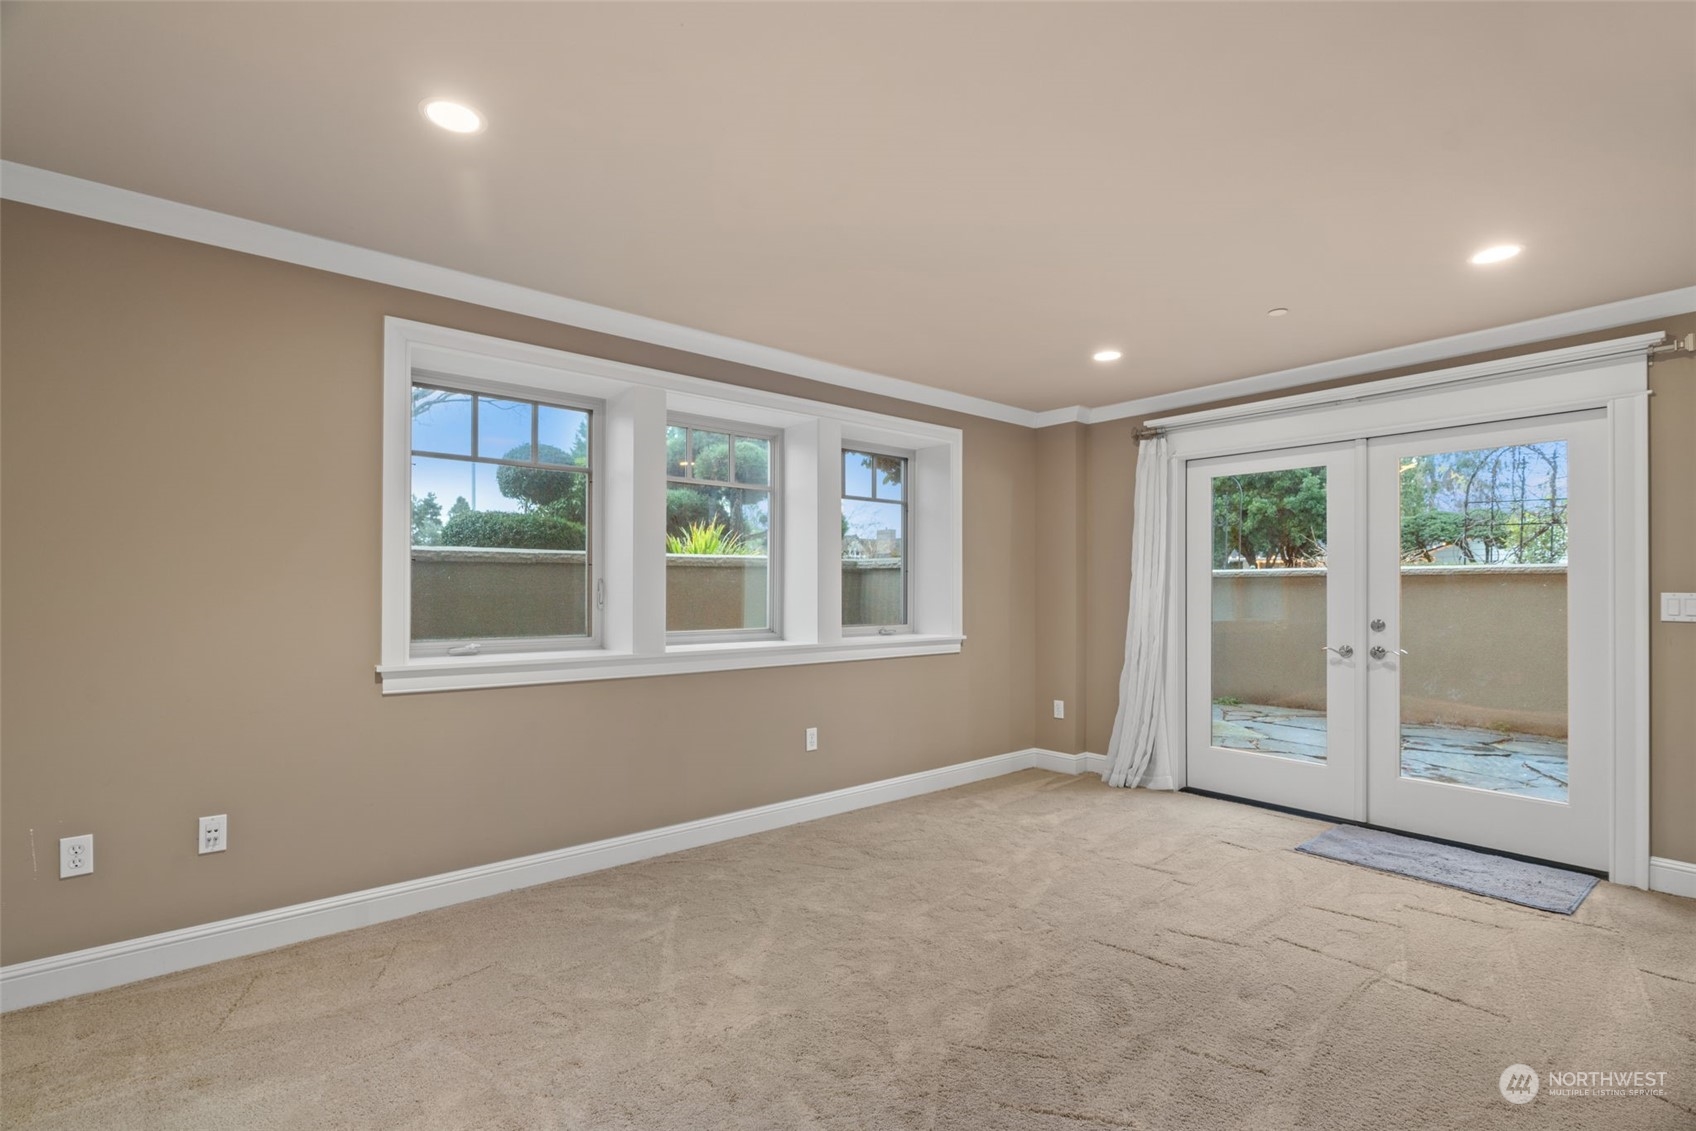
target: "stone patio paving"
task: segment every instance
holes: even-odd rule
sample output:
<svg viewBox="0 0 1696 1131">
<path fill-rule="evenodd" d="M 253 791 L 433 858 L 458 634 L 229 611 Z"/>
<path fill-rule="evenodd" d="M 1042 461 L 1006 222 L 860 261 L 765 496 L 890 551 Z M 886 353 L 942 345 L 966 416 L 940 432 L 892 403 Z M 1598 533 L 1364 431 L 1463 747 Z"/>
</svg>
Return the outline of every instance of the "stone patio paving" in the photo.
<svg viewBox="0 0 1696 1131">
<path fill-rule="evenodd" d="M 1567 800 L 1567 745 L 1565 740 L 1510 731 L 1441 724 L 1403 725 L 1403 776 L 1563 802 Z M 1326 720 L 1323 712 L 1246 703 L 1212 706 L 1213 745 L 1317 762 L 1325 761 Z"/>
</svg>

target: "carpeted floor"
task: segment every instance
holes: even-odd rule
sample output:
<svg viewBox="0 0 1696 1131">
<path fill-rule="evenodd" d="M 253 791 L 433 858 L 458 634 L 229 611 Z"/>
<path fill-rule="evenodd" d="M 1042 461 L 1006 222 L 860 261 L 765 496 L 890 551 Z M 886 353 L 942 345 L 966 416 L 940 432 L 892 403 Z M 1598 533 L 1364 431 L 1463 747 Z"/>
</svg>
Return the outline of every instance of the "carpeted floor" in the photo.
<svg viewBox="0 0 1696 1131">
<path fill-rule="evenodd" d="M 1696 902 L 1602 884 L 1571 919 L 1289 851 L 1322 824 L 1197 796 L 1111 790 L 1094 780 L 1030 772 L 495 898 L 7 1016 L 0 1023 L 5 1125 L 78 1129 L 146 1127 L 860 1128 L 1038 1129 L 1131 1128 L 1690 1128 L 1696 1125 Z M 1546 1071 L 1664 1071 L 1667 1095 L 1563 1096 L 1544 1091 L 1523 1108 L 1503 1101 L 1497 1079 L 1515 1061 Z"/>
</svg>

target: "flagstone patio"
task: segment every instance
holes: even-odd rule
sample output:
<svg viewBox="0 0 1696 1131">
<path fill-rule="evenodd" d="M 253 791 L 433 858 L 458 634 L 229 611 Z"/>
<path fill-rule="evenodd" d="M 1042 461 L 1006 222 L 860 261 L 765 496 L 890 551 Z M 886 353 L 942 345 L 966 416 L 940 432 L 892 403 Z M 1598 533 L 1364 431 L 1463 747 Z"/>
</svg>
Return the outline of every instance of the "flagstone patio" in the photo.
<svg viewBox="0 0 1696 1131">
<path fill-rule="evenodd" d="M 1563 802 L 1567 800 L 1567 741 L 1510 731 L 1441 724 L 1403 725 L 1403 776 Z M 1319 711 L 1245 703 L 1212 705 L 1212 743 L 1222 747 L 1317 762 L 1326 759 L 1326 717 Z"/>
</svg>

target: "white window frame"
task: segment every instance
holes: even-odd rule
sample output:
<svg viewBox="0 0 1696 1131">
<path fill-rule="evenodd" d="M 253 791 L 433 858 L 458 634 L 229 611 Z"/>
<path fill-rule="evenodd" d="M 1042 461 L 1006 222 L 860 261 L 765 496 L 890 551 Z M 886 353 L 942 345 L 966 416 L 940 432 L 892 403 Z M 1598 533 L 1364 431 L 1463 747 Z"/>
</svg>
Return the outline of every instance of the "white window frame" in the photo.
<svg viewBox="0 0 1696 1131">
<path fill-rule="evenodd" d="M 957 429 L 389 317 L 385 322 L 383 453 L 381 687 L 384 695 L 956 653 L 963 643 L 963 434 Z M 591 556 L 597 585 L 596 634 L 569 647 L 450 656 L 421 654 L 411 644 L 410 392 L 415 372 L 427 381 L 471 388 L 476 381 L 509 395 L 557 403 L 590 402 L 600 406 L 592 480 Z M 664 524 L 666 423 L 689 418 L 774 435 L 773 510 L 783 517 L 772 541 L 784 564 L 773 600 L 776 633 L 728 639 L 686 639 L 666 632 Z M 909 566 L 908 631 L 895 635 L 844 633 L 841 623 L 841 454 L 844 449 L 885 449 L 907 455 L 914 488 L 908 507 L 914 554 Z"/>
<path fill-rule="evenodd" d="M 452 640 L 414 641 L 410 631 L 410 575 L 412 549 L 409 536 L 408 557 L 408 626 L 409 654 L 415 657 L 461 655 L 466 648 L 475 648 L 475 654 L 528 653 L 596 648 L 600 646 L 601 618 L 596 598 L 601 591 L 601 555 L 599 543 L 600 477 L 595 463 L 600 459 L 601 433 L 605 403 L 591 398 L 560 395 L 545 396 L 533 388 L 484 379 L 455 376 L 415 367 L 408 390 L 417 385 L 470 394 L 505 397 L 586 412 L 589 416 L 589 464 L 588 469 L 586 561 L 587 592 L 585 613 L 591 632 L 581 636 L 507 637 Z M 409 399 L 407 485 L 409 506 L 411 498 L 411 464 L 412 454 Z"/>
<path fill-rule="evenodd" d="M 844 636 L 895 635 L 913 631 L 913 587 L 914 567 L 919 555 L 914 521 L 915 455 L 914 451 L 870 443 L 855 443 L 845 438 L 841 453 L 856 452 L 902 459 L 906 463 L 900 503 L 903 511 L 903 561 L 902 572 L 904 621 L 883 625 L 842 625 Z M 838 516 L 840 520 L 841 502 L 848 497 L 839 491 L 838 502 Z M 839 455 L 838 467 L 844 462 Z"/>
<path fill-rule="evenodd" d="M 732 466 L 734 462 L 734 441 L 737 437 L 768 441 L 768 481 L 767 485 L 729 483 L 734 489 L 765 490 L 769 495 L 767 549 L 767 627 L 727 629 L 667 630 L 668 645 L 765 640 L 782 640 L 782 593 L 784 527 L 782 489 L 782 430 L 738 420 L 675 413 L 669 415 L 665 424 L 701 432 L 722 432 L 731 436 Z M 677 483 L 687 486 L 695 482 L 691 479 L 676 479 Z M 674 483 L 674 477 L 665 475 L 667 485 Z"/>
</svg>

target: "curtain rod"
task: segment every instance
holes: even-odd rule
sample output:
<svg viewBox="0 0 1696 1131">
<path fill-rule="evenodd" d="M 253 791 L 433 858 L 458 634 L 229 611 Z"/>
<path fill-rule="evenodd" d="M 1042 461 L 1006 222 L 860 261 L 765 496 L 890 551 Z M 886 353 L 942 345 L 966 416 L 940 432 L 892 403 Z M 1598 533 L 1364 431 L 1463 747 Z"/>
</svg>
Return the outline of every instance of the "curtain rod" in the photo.
<svg viewBox="0 0 1696 1131">
<path fill-rule="evenodd" d="M 1670 356 L 1696 354 L 1696 331 L 1673 340 L 1653 347 L 1645 351 L 1649 364 L 1653 366 L 1656 356 Z M 1138 442 L 1169 434 L 1168 428 L 1158 427 L 1143 427 L 1136 430 L 1134 437 Z"/>
<path fill-rule="evenodd" d="M 1654 347 L 1647 351 L 1652 366 L 1655 356 L 1669 354 L 1696 353 L 1696 331 L 1685 335 L 1681 338 Z"/>
</svg>

